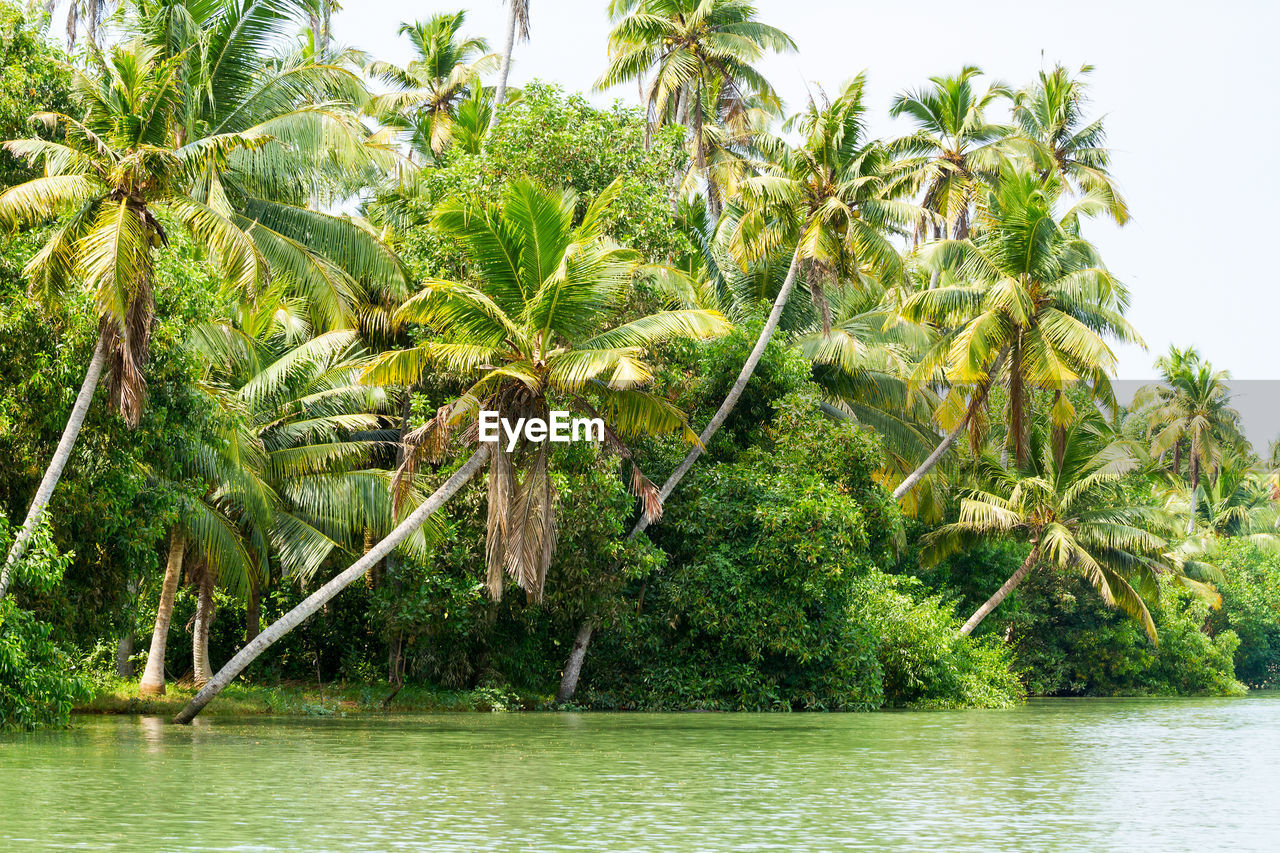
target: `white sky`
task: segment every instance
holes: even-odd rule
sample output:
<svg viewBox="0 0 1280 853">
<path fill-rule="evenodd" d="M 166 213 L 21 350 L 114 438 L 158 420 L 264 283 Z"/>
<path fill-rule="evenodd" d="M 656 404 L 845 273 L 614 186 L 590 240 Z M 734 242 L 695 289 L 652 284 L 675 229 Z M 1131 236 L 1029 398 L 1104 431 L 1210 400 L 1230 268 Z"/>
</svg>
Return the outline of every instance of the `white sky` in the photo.
<svg viewBox="0 0 1280 853">
<path fill-rule="evenodd" d="M 1130 203 L 1134 221 L 1122 229 L 1097 221 L 1088 230 L 1110 267 L 1133 291 L 1130 317 L 1151 348 L 1119 350 L 1121 379 L 1151 378 L 1153 358 L 1171 343 L 1196 345 L 1219 368 L 1228 368 L 1237 379 L 1280 379 L 1274 348 L 1280 295 L 1270 264 L 1247 248 L 1273 228 L 1271 207 L 1280 196 L 1280 170 L 1271 160 L 1280 131 L 1280 103 L 1273 88 L 1280 71 L 1275 35 L 1280 28 L 1280 4 L 1232 0 L 1213 3 L 1079 0 L 1069 4 L 991 0 L 854 3 L 835 0 L 758 0 L 759 19 L 787 31 L 799 45 L 799 53 L 767 59 L 761 67 L 793 109 L 804 101 L 807 82 L 832 90 L 862 69 L 868 70 L 874 133 L 888 135 L 904 131 L 886 116 L 892 94 L 971 64 L 1016 87 L 1030 82 L 1043 65 L 1092 63 L 1092 113 L 1106 115 L 1115 174 Z M 588 93 L 606 64 L 607 0 L 531 0 L 532 42 L 517 46 L 511 75 L 514 85 L 535 77 Z M 502 46 L 506 9 L 498 0 L 411 4 L 378 0 L 349 0 L 333 23 L 335 40 L 399 62 L 407 58 L 407 43 L 395 35 L 400 20 L 468 7 L 467 33 L 487 37 L 495 50 Z M 634 85 L 591 98 L 603 104 L 618 96 L 635 103 Z M 1252 168 L 1240 160 L 1249 156 L 1261 158 Z"/>
</svg>

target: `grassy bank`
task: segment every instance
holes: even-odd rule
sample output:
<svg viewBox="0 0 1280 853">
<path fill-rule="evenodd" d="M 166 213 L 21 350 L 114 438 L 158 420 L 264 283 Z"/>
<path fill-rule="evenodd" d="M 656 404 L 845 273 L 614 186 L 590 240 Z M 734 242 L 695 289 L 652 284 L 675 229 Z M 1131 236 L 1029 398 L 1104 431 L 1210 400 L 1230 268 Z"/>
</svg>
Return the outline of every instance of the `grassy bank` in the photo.
<svg viewBox="0 0 1280 853">
<path fill-rule="evenodd" d="M 202 713 L 207 716 L 271 715 L 294 716 L 338 716 L 441 712 L 533 710 L 546 706 L 546 698 L 517 694 L 495 688 L 479 688 L 467 691 L 452 691 L 436 688 L 406 685 L 397 691 L 386 682 L 341 684 L 289 683 L 273 685 L 233 684 L 221 693 Z M 137 682 L 119 681 L 99 686 L 93 699 L 74 712 L 88 714 L 122 714 L 171 715 L 181 709 L 197 691 L 192 686 L 170 684 L 164 696 L 139 696 Z"/>
</svg>

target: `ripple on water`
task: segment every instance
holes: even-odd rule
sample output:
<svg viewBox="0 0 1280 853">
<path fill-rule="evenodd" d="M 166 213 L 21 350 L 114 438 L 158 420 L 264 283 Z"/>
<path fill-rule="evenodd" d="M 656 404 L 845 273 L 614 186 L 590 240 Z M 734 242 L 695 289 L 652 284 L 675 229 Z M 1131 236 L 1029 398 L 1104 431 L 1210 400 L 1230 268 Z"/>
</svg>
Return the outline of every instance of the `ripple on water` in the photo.
<svg viewBox="0 0 1280 853">
<path fill-rule="evenodd" d="M 645 850 L 920 850 L 1274 849 L 1280 828 L 1280 694 L 1259 694 L 1241 699 L 1045 700 L 1015 710 L 845 715 L 637 715 L 469 714 L 366 719 L 299 719 L 201 720 L 193 727 L 172 727 L 159 718 L 80 718 L 73 729 L 0 739 L 0 848 L 123 850 Z"/>
</svg>

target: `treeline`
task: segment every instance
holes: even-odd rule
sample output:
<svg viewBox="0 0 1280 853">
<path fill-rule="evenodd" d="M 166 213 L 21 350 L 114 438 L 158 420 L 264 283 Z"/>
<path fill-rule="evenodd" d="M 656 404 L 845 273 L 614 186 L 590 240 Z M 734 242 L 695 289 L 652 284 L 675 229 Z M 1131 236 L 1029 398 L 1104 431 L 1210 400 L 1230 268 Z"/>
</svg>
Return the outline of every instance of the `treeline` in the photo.
<svg viewBox="0 0 1280 853">
<path fill-rule="evenodd" d="M 510 691 L 538 701 L 624 709 L 853 709 L 1006 705 L 1030 694 L 1231 693 L 1273 681 L 1280 663 L 1280 562 L 1275 551 L 1276 459 L 1260 459 L 1243 437 L 1224 376 L 1191 348 L 1158 359 L 1162 379 L 1125 409 L 1113 396 L 1114 342 L 1142 342 L 1125 317 L 1130 295 L 1086 237 L 1092 219 L 1129 220 L 1082 71 L 1053 68 L 1021 88 L 989 83 L 972 67 L 896 96 L 891 112 L 914 128 L 900 139 L 871 138 L 861 74 L 789 112 L 756 64 L 796 44 L 737 0 L 614 2 L 609 64 L 597 85 L 639 84 L 641 104 L 600 109 L 549 84 L 508 87 L 509 48 L 497 56 L 456 11 L 403 25 L 414 59 L 401 68 L 336 43 L 324 0 L 145 0 L 113 9 L 68 58 L 50 44 L 41 22 L 4 8 L 0 112 L 6 143 L 0 213 L 12 231 L 0 253 L 0 500 L 10 521 L 0 599 L 0 725 L 57 723 L 96 689 L 161 694 L 176 679 L 203 688 L 181 716 L 188 720 L 233 679 L 348 681 Z M 475 419 L 483 408 L 514 420 L 564 409 L 608 424 L 601 444 L 478 444 Z M 512 40 L 538 27 L 526 1 L 510 0 Z"/>
</svg>

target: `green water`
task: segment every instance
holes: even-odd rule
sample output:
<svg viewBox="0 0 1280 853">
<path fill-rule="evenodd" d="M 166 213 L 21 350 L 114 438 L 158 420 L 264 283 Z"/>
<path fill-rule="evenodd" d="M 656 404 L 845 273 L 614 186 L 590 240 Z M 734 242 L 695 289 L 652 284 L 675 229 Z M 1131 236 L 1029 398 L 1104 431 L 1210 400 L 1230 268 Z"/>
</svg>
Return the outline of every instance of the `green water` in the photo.
<svg viewBox="0 0 1280 853">
<path fill-rule="evenodd" d="M 0 849 L 283 850 L 903 850 L 1274 850 L 1280 848 L 1280 694 L 1260 694 L 1240 699 L 1038 701 L 1012 711 L 835 715 L 624 715 L 480 714 L 362 719 L 208 719 L 184 729 L 155 718 L 78 718 L 72 730 L 0 737 Z"/>
</svg>

